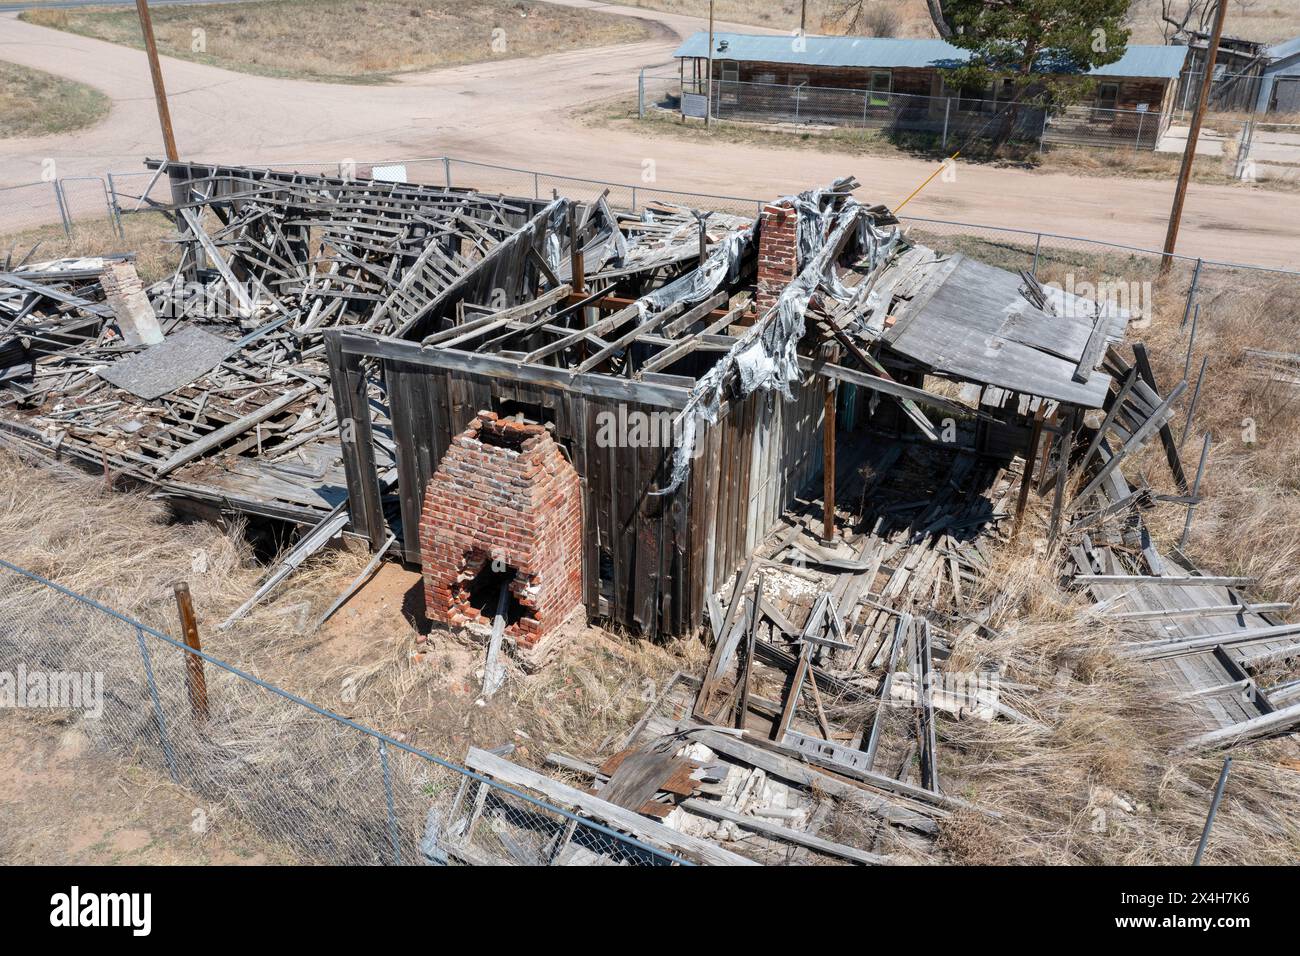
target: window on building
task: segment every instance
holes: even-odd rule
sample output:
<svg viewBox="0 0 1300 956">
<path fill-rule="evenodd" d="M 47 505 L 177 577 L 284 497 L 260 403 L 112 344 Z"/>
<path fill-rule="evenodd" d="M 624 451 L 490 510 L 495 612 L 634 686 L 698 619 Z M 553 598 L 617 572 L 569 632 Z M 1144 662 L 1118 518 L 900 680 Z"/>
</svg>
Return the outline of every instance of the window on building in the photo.
<svg viewBox="0 0 1300 956">
<path fill-rule="evenodd" d="M 992 111 L 995 107 L 994 101 L 996 82 L 983 86 L 973 84 L 961 86 L 949 82 L 945 77 L 941 82 L 941 96 L 953 100 L 953 108 L 962 112 Z"/>
<path fill-rule="evenodd" d="M 739 82 L 739 65 L 738 61 L 725 60 L 721 62 L 721 80 L 729 82 Z"/>
<path fill-rule="evenodd" d="M 1112 83 L 1104 83 L 1099 86 L 1096 105 L 1098 109 L 1109 110 L 1117 109 L 1119 90 L 1118 84 Z"/>
<path fill-rule="evenodd" d="M 968 112 L 978 112 L 982 110 L 992 109 L 993 94 L 992 87 L 984 87 L 976 85 L 968 85 L 959 88 L 957 107 L 959 111 Z"/>
<path fill-rule="evenodd" d="M 872 71 L 870 79 L 870 105 L 875 106 L 885 106 L 889 105 L 892 88 L 892 73 L 888 71 Z"/>
</svg>

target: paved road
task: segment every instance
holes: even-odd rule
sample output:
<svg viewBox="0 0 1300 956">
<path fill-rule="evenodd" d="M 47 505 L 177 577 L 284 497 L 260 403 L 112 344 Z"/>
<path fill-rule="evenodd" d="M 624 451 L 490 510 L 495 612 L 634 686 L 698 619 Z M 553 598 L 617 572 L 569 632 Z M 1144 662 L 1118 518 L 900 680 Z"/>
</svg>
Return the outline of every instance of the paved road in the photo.
<svg viewBox="0 0 1300 956">
<path fill-rule="evenodd" d="M 851 173 L 864 183 L 863 197 L 895 205 L 935 168 L 923 160 L 652 138 L 639 132 L 592 130 L 569 118 L 573 108 L 611 96 L 630 94 L 640 67 L 672 68 L 673 38 L 524 60 L 510 59 L 402 77 L 390 86 L 353 86 L 251 76 L 175 59 L 163 59 L 178 143 L 186 158 L 247 163 L 366 160 L 443 154 L 620 182 L 641 182 L 646 160 L 653 161 L 659 186 L 745 196 L 772 197 Z M 45 157 L 55 158 L 61 176 L 139 169 L 141 158 L 162 153 L 146 63 L 140 51 L 23 23 L 0 15 L 0 57 L 96 86 L 113 97 L 109 119 L 88 130 L 62 136 L 0 140 L 0 185 L 38 180 Z M 906 209 L 910 214 L 1055 232 L 1158 249 L 1173 185 L 1156 181 L 1081 177 L 962 165 L 951 183 L 938 178 Z M 1190 255 L 1300 268 L 1300 195 L 1248 187 L 1192 185 L 1179 250 Z M 700 27 L 698 19 L 580 0 L 557 1 L 655 20 L 680 37 Z"/>
</svg>

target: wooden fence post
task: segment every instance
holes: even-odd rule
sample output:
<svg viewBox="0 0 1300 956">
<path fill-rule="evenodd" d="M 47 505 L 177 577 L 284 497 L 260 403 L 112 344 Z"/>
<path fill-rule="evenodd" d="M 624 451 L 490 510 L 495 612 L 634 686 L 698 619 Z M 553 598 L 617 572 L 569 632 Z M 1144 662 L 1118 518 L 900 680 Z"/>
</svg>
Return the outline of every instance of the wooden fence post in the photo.
<svg viewBox="0 0 1300 956">
<path fill-rule="evenodd" d="M 186 681 L 193 717 L 196 722 L 206 722 L 209 716 L 209 709 L 204 666 L 204 659 L 196 653 L 186 653 Z M 174 589 L 185 645 L 195 652 L 201 651 L 201 644 L 190 591 L 187 583 L 182 581 L 174 583 Z"/>
</svg>

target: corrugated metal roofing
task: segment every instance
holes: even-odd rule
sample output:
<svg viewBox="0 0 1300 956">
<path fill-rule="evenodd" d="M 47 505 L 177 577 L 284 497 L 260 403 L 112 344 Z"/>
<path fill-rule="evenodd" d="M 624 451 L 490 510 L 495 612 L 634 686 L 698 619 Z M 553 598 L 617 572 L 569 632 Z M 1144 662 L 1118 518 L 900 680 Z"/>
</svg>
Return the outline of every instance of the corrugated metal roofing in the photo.
<svg viewBox="0 0 1300 956">
<path fill-rule="evenodd" d="M 1269 57 L 1274 60 L 1279 60 L 1288 58 L 1300 53 L 1300 37 L 1296 37 L 1269 48 L 1268 53 Z"/>
<path fill-rule="evenodd" d="M 809 66 L 883 68 L 949 68 L 962 65 L 971 54 L 942 40 L 863 37 L 793 37 L 789 35 L 759 35 L 715 33 L 715 58 L 755 62 L 770 62 Z M 1091 70 L 1090 75 L 1176 78 L 1181 71 L 1187 52 L 1186 47 L 1133 45 L 1117 62 Z M 707 57 L 707 32 L 698 32 L 687 39 L 675 53 L 674 57 Z M 725 41 L 726 49 L 718 49 Z"/>
</svg>

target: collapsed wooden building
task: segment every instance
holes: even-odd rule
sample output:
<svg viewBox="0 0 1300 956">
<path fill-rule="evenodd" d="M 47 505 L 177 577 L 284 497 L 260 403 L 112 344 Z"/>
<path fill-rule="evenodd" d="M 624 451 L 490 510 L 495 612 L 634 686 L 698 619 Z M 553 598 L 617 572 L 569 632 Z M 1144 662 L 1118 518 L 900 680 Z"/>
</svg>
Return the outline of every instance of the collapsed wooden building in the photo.
<svg viewBox="0 0 1300 956">
<path fill-rule="evenodd" d="M 515 418 L 543 426 L 581 482 L 581 580 L 567 582 L 590 617 L 651 637 L 693 634 L 704 624 L 707 601 L 747 559 L 802 489 L 819 474 L 833 477 L 836 426 L 867 441 L 870 430 L 936 442 L 956 440 L 933 416 L 971 423 L 974 452 L 1005 456 L 1022 450 L 1044 401 L 1062 418 L 1102 404 L 1110 377 L 1094 368 L 1106 343 L 1121 336 L 1124 316 L 1091 312 L 1034 282 L 957 256 L 940 256 L 906 241 L 888 210 L 858 205 L 847 182 L 777 202 L 757 222 L 665 206 L 638 216 L 615 213 L 606 202 L 539 201 L 412 185 L 335 179 L 233 167 L 152 164 L 171 179 L 182 260 L 173 281 L 152 288 L 166 341 L 149 346 L 119 332 L 120 299 L 93 303 L 75 292 L 67 262 L 5 271 L 15 338 L 4 427 L 28 444 L 146 484 L 179 504 L 284 519 L 334 534 L 346 525 L 379 552 L 392 545 L 413 566 L 426 562 L 419 529 L 430 483 L 446 455 L 482 417 Z M 541 570 L 506 552 L 524 618 Z M 926 389 L 927 376 L 975 385 L 979 396 L 965 403 Z M 464 611 L 486 613 L 474 582 L 448 580 Z M 996 335 L 995 353 L 972 340 Z M 465 566 L 437 570 L 458 580 Z"/>
<path fill-rule="evenodd" d="M 152 164 L 170 182 L 181 260 L 174 276 L 144 289 L 129 257 L 36 262 L 34 252 L 0 269 L 0 440 L 30 456 L 71 461 L 205 515 L 234 514 L 297 527 L 298 534 L 233 620 L 340 533 L 364 540 L 373 554 L 423 570 L 426 615 L 489 644 L 484 694 L 502 642 L 525 664 L 540 663 L 574 616 L 653 640 L 706 634 L 711 657 L 702 674 L 677 674 L 605 764 L 552 752 L 546 763 L 583 784 L 573 788 L 487 751 L 471 750 L 470 768 L 701 862 L 786 861 L 814 853 L 859 863 L 879 863 L 969 805 L 944 790 L 936 715 L 1032 723 L 996 670 L 953 685 L 947 659 L 961 639 L 993 632 L 999 597 L 983 586 L 996 549 L 1016 537 L 1032 495 L 1042 500 L 1044 538 L 1074 563 L 1060 583 L 1088 591 L 1096 620 L 1137 629 L 1120 653 L 1148 662 L 1204 727 L 1193 747 L 1279 732 L 1300 721 L 1298 682 L 1256 687 L 1257 665 L 1300 656 L 1300 628 L 1275 616 L 1287 606 L 1251 601 L 1240 578 L 1216 578 L 1153 546 L 1141 514 L 1159 503 L 1194 508 L 1199 480 L 1187 476 L 1168 423 L 1189 382 L 1162 391 L 1140 342 L 1125 352 L 1129 313 L 960 255 L 913 243 L 888 208 L 858 203 L 852 179 L 773 201 L 753 220 L 659 204 L 637 214 L 559 196 L 540 200 L 424 186 L 184 163 Z M 528 859 L 594 859 L 566 827 L 513 833 L 503 852 Z M 1130 454 L 1159 440 L 1179 494 L 1162 497 L 1123 471 Z M 436 842 L 450 855 L 492 805 L 483 790 L 461 793 Z M 853 806 L 899 839 L 828 840 L 821 828 L 833 809 Z"/>
</svg>

